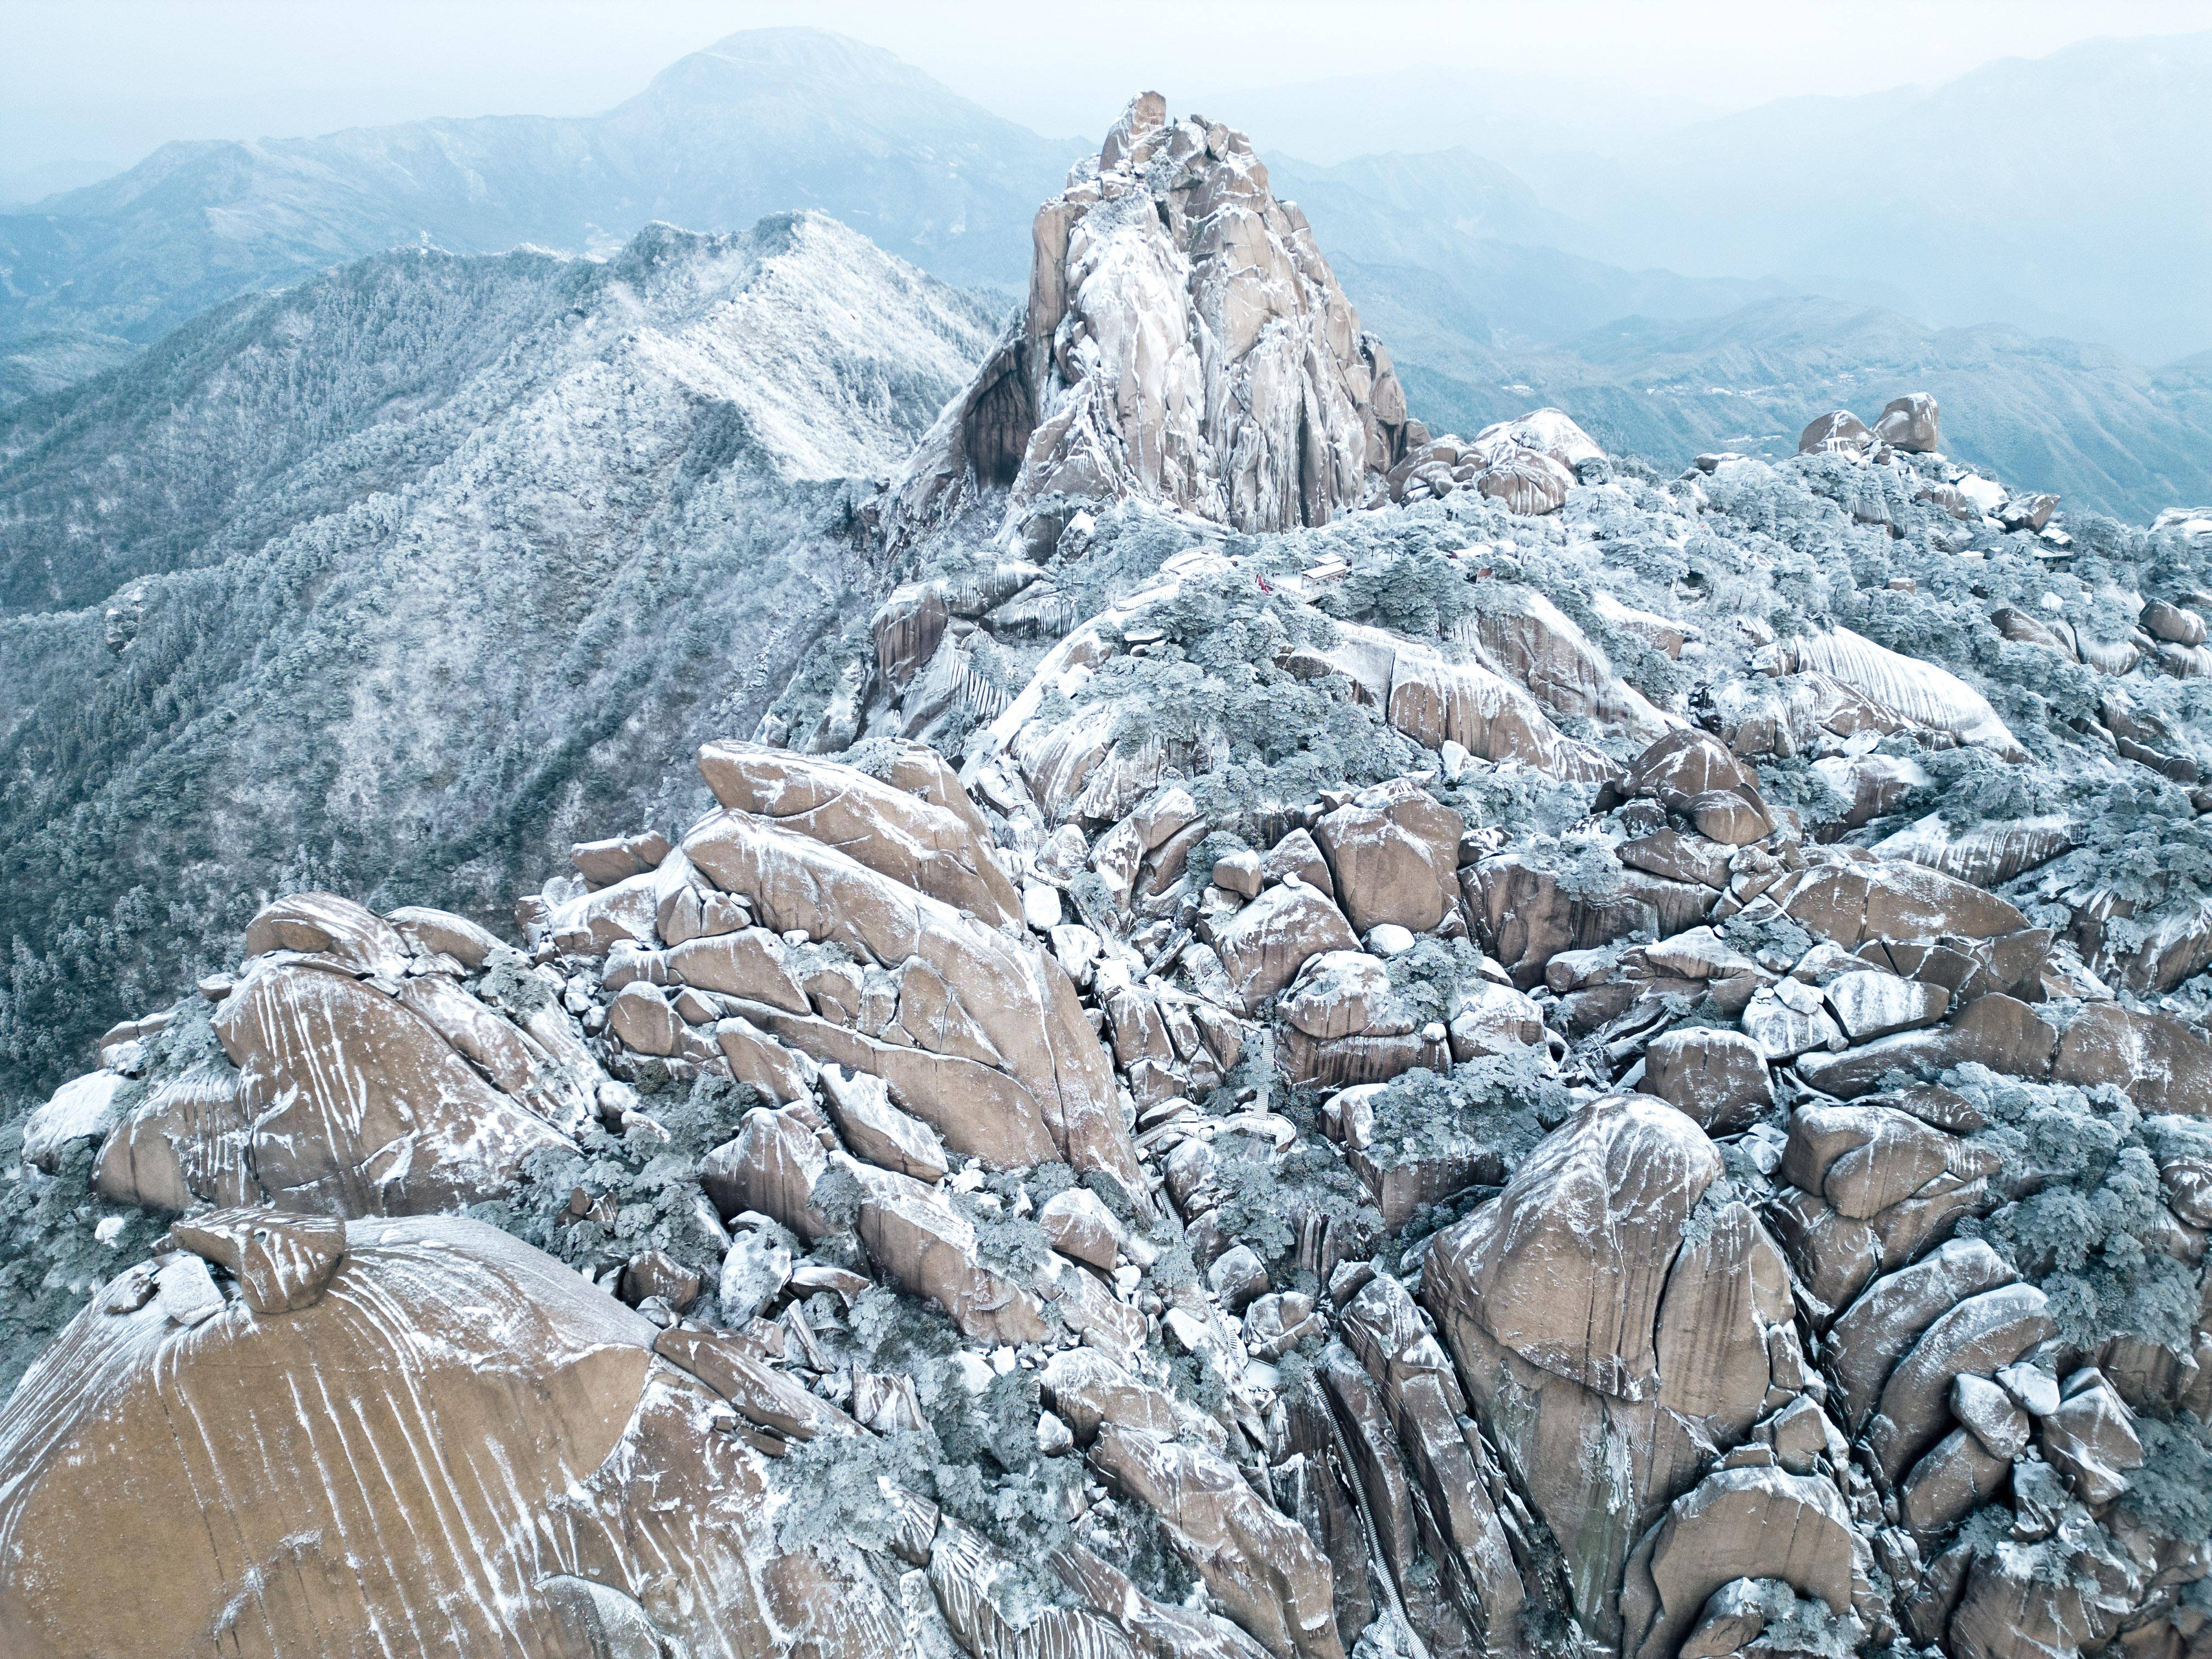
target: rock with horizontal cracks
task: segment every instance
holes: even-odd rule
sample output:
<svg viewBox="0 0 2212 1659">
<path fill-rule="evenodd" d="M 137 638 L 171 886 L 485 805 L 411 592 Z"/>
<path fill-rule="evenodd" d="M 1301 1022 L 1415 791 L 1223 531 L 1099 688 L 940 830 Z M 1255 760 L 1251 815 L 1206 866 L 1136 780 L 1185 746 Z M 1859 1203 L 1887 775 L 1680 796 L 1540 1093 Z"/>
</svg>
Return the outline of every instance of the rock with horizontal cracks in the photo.
<svg viewBox="0 0 2212 1659">
<path fill-rule="evenodd" d="M 702 775 L 723 806 L 765 818 L 779 828 L 836 848 L 878 873 L 976 915 L 993 926 L 1018 922 L 1022 914 L 1019 893 L 993 857 L 988 841 L 963 815 L 841 763 L 752 744 L 715 742 L 701 746 L 697 759 Z"/>
<path fill-rule="evenodd" d="M 1844 1216 L 1870 1218 L 1915 1194 L 1946 1172 L 1965 1182 L 1996 1172 L 1996 1154 L 1937 1130 L 1903 1110 L 1870 1103 L 1826 1104 L 1812 1102 L 1793 1112 L 1782 1170 L 1784 1178 L 1808 1191 L 1819 1193 Z"/>
<path fill-rule="evenodd" d="M 1832 1054 L 1805 1055 L 1796 1062 L 1797 1074 L 1814 1088 L 1846 1099 L 1872 1091 L 1892 1073 L 1923 1073 L 1972 1062 L 2008 1075 L 2040 1081 L 2049 1076 L 2059 1034 L 2036 1007 L 2002 994 L 1979 997 L 1942 1024 L 1920 1030 L 1899 1033 Z"/>
<path fill-rule="evenodd" d="M 1729 886 L 1731 873 L 1728 866 L 1731 848 L 1697 834 L 1689 834 L 1670 828 L 1663 829 L 1625 842 L 1615 850 L 1620 861 L 1626 866 L 1679 882 L 1693 883 L 1718 890 Z"/>
<path fill-rule="evenodd" d="M 1872 940 L 1910 942 L 1948 934 L 1978 939 L 2023 931 L 2028 923 L 2017 907 L 1986 890 L 1924 866 L 1906 862 L 1868 863 L 1850 860 L 1812 866 L 1786 877 L 1767 894 L 1806 929 L 1850 951 Z"/>
<path fill-rule="evenodd" d="M 1133 1150 L 1114 1096 L 1111 1067 L 1063 969 L 1024 933 L 1018 939 L 820 843 L 741 812 L 712 817 L 686 837 L 685 855 L 720 889 L 742 895 L 770 928 L 837 944 L 865 963 L 905 971 L 907 980 L 928 988 L 931 1018 L 921 1024 L 917 1058 L 895 1068 L 878 1046 L 833 1022 L 748 1012 L 752 1022 L 817 1059 L 884 1074 L 898 1104 L 927 1121 L 955 1147 L 1052 1145 L 1078 1170 L 1103 1169 L 1133 1188 L 1138 1181 Z M 957 1047 L 969 1031 L 990 1045 L 988 1060 Z M 940 1057 L 962 1063 L 950 1067 L 928 1063 Z M 970 1122 L 980 1111 L 997 1122 Z"/>
</svg>

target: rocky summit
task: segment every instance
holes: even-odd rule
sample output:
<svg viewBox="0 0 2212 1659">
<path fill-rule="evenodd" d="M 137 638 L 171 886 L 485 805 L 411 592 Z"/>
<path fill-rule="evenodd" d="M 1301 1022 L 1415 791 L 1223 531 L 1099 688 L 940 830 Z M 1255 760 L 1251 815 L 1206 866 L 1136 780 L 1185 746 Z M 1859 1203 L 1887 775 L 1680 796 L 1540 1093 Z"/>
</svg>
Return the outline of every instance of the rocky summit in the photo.
<svg viewBox="0 0 2212 1659">
<path fill-rule="evenodd" d="M 0 1414 L 0 1626 L 9 1656 L 464 1655 L 975 1659 L 1446 1659 L 1471 1656 L 2202 1659 L 2212 1651 L 2212 511 L 2131 528 L 1946 457 L 1944 411 L 1908 386 L 1881 408 L 1813 410 L 1794 458 L 1705 454 L 1679 477 L 1603 448 L 1555 408 L 1462 435 L 1428 428 L 1243 136 L 1144 95 L 1036 217 L 1028 301 L 899 469 L 851 509 L 850 629 L 760 666 L 747 724 L 698 744 L 681 818 L 611 823 L 496 919 L 311 890 L 257 900 L 237 957 L 107 1032 L 97 1060 L 0 1140 L 20 1166 L 0 1195 L 12 1396 Z M 647 653 L 684 617 L 641 606 L 624 622 Z M 753 399 L 801 434 L 809 388 Z M 615 708 L 593 742 L 650 741 Z"/>
</svg>

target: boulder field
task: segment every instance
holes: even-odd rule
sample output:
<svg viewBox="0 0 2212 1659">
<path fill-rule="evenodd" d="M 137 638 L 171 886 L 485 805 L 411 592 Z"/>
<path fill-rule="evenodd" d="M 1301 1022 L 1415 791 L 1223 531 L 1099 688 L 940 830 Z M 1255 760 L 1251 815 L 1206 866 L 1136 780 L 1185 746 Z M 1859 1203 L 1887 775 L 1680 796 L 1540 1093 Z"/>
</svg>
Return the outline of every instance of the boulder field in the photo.
<svg viewBox="0 0 2212 1659">
<path fill-rule="evenodd" d="M 1229 1659 L 1565 1655 L 2203 1658 L 2212 1652 L 2212 998 L 2199 672 L 2212 553 L 2183 534 L 2072 518 L 1946 459 L 1933 398 L 1821 416 L 1788 462 L 1715 455 L 1664 479 L 1548 410 L 1460 439 L 1428 431 L 1243 137 L 1145 96 L 1038 216 L 1029 305 L 864 523 L 890 571 L 858 653 L 796 681 L 757 728 L 697 750 L 701 811 L 574 845 L 570 866 L 496 918 L 303 891 L 264 904 L 227 969 L 125 1024 L 21 1130 L 17 1179 L 115 1252 L 0 1413 L 0 1628 L 11 1659 L 204 1654 Z"/>
</svg>

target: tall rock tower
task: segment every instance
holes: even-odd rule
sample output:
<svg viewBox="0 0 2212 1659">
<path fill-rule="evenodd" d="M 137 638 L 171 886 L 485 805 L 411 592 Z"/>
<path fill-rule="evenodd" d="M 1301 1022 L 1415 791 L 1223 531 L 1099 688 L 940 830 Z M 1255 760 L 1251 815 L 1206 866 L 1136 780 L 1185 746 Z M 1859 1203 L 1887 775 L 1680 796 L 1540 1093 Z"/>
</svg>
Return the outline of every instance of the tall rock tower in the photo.
<svg viewBox="0 0 2212 1659">
<path fill-rule="evenodd" d="M 1003 491 L 1009 526 L 1048 496 L 1144 497 L 1252 532 L 1317 525 L 1362 501 L 1404 450 L 1405 401 L 1386 351 L 1360 325 L 1295 204 L 1277 201 L 1246 137 L 1197 116 L 1170 122 L 1162 96 L 1146 92 L 1130 104 L 1094 161 L 1086 158 L 1036 217 L 1029 303 L 960 400 L 950 406 L 895 487 L 888 528 L 901 541 Z"/>
</svg>

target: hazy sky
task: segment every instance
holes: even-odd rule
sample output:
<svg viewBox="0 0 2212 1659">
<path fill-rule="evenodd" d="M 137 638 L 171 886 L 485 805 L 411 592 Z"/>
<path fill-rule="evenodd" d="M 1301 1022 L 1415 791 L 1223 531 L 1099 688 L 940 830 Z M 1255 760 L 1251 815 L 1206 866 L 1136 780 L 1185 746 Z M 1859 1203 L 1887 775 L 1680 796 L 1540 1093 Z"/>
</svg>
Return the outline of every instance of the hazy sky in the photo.
<svg viewBox="0 0 2212 1659">
<path fill-rule="evenodd" d="M 2207 0 L 1893 0 L 1844 4 L 1796 0 L 1558 0 L 1449 4 L 1379 0 L 1110 0 L 1103 5 L 1057 8 L 1028 0 L 842 0 L 836 7 L 704 0 L 0 0 L 0 173 L 15 175 L 64 161 L 120 168 L 166 137 L 284 136 L 432 115 L 592 112 L 622 100 L 676 58 L 738 29 L 799 22 L 830 27 L 888 48 L 999 112 L 1056 136 L 1100 131 L 1138 86 L 1159 85 L 1175 95 L 1381 72 L 1471 69 L 1573 77 L 1729 108 L 1802 93 L 1851 93 L 1947 78 L 1997 56 L 2039 56 L 2083 38 L 2202 30 L 2212 22 Z"/>
</svg>

